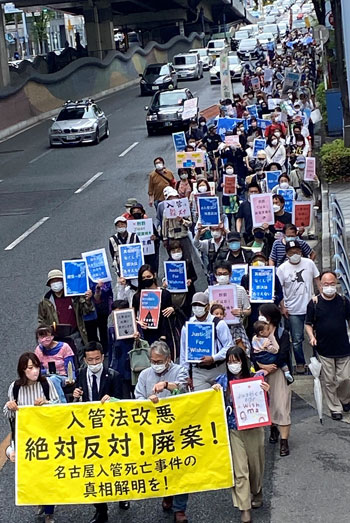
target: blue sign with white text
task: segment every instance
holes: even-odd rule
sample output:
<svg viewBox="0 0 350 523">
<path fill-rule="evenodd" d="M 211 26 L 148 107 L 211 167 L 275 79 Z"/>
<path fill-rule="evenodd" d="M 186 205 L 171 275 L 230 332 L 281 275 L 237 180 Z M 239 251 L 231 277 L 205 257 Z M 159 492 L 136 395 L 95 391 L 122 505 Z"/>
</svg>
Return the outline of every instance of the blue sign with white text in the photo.
<svg viewBox="0 0 350 523">
<path fill-rule="evenodd" d="M 83 295 L 89 290 L 87 270 L 87 266 L 85 260 L 71 260 L 67 261 L 62 261 L 62 270 L 64 277 L 64 292 L 65 296 L 74 296 Z"/>
<path fill-rule="evenodd" d="M 226 135 L 227 131 L 231 131 L 236 128 L 237 124 L 240 123 L 244 121 L 243 119 L 231 118 L 218 118 L 217 125 L 217 132 L 221 137 L 224 141 L 225 133 Z"/>
<path fill-rule="evenodd" d="M 294 191 L 293 189 L 280 189 L 280 187 L 277 191 L 278 194 L 282 196 L 285 200 L 285 211 L 291 213 L 293 209 Z"/>
<path fill-rule="evenodd" d="M 186 139 L 184 131 L 180 131 L 172 134 L 174 146 L 176 152 L 180 152 L 185 150 L 187 143 L 186 144 Z"/>
<path fill-rule="evenodd" d="M 258 151 L 263 150 L 266 148 L 266 140 L 264 139 L 255 139 L 253 143 L 254 143 L 253 148 L 253 157 L 256 158 L 257 156 Z"/>
<path fill-rule="evenodd" d="M 247 272 L 247 265 L 232 265 L 232 272 L 230 280 L 231 283 L 234 283 L 238 285 L 241 285 L 241 281 L 243 276 L 248 273 Z"/>
<path fill-rule="evenodd" d="M 138 272 L 140 268 L 144 263 L 143 250 L 141 242 L 136 244 L 132 244 L 118 245 L 119 249 L 120 271 L 122 277 L 128 279 L 133 279 L 138 277 Z"/>
<path fill-rule="evenodd" d="M 266 171 L 266 178 L 267 182 L 268 192 L 271 192 L 273 188 L 277 185 L 278 185 L 278 179 L 281 174 L 281 171 Z"/>
<path fill-rule="evenodd" d="M 219 225 L 220 219 L 219 201 L 218 197 L 203 197 L 198 197 L 199 221 L 202 226 L 212 226 Z"/>
<path fill-rule="evenodd" d="M 214 323 L 196 322 L 186 322 L 186 362 L 199 362 L 203 356 L 213 356 L 214 350 Z"/>
<path fill-rule="evenodd" d="M 257 302 L 259 303 L 264 302 L 273 302 L 274 298 L 275 288 L 274 290 L 275 276 L 275 267 L 252 267 L 251 265 L 250 269 L 249 286 L 249 290 L 250 300 L 252 303 Z"/>
<path fill-rule="evenodd" d="M 165 272 L 165 276 L 167 284 L 167 289 L 171 292 L 175 292 L 182 293 L 188 291 L 187 284 L 186 265 L 186 261 L 164 261 Z"/>
</svg>

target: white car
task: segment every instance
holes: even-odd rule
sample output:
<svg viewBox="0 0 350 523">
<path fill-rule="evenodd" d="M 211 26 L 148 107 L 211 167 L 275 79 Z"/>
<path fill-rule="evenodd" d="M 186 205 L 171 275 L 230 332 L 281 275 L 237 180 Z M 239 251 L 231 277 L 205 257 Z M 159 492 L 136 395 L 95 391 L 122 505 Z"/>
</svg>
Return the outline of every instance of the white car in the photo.
<svg viewBox="0 0 350 523">
<path fill-rule="evenodd" d="M 197 49 L 191 49 L 190 48 L 189 53 L 198 53 L 203 64 L 203 69 L 205 70 L 209 70 L 211 65 L 211 62 L 209 57 L 207 53 L 207 49 L 205 48 L 199 48 Z"/>
<path fill-rule="evenodd" d="M 266 52 L 267 48 L 267 44 L 269 40 L 269 39 L 276 44 L 274 35 L 271 33 L 263 33 L 258 35 L 258 40 L 262 47 Z"/>
<path fill-rule="evenodd" d="M 209 57 L 213 58 L 220 55 L 220 52 L 225 49 L 228 45 L 225 39 L 219 39 L 215 40 L 211 40 L 208 42 L 207 49 L 207 53 Z"/>
<path fill-rule="evenodd" d="M 241 79 L 242 71 L 242 67 L 241 62 L 236 54 L 228 55 L 229 66 L 231 78 L 231 82 Z M 216 83 L 220 83 L 220 58 L 217 58 L 214 62 L 209 72 L 210 76 L 210 83 L 212 84 Z"/>
</svg>

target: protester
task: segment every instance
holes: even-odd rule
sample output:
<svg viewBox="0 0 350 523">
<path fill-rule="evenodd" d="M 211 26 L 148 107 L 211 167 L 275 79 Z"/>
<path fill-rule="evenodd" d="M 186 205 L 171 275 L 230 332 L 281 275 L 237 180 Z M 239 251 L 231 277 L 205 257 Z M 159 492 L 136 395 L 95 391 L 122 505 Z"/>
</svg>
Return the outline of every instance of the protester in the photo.
<svg viewBox="0 0 350 523">
<path fill-rule="evenodd" d="M 123 216 L 119 216 L 114 220 L 114 224 L 116 229 L 116 234 L 112 235 L 109 239 L 109 248 L 112 260 L 112 263 L 119 277 L 120 275 L 119 247 L 121 245 L 140 243 L 140 240 L 136 233 L 132 233 L 128 232 L 127 227 L 127 219 Z"/>
<path fill-rule="evenodd" d="M 273 244 L 269 257 L 269 265 L 279 267 L 286 259 L 286 243 L 289 241 L 293 241 L 297 239 L 302 251 L 302 257 L 309 258 L 315 262 L 316 255 L 315 251 L 309 246 L 307 242 L 298 237 L 298 230 L 296 226 L 290 223 L 283 226 L 283 237 L 276 240 Z"/>
<path fill-rule="evenodd" d="M 245 231 L 243 234 L 246 244 L 253 240 L 252 230 L 253 224 L 252 214 L 251 209 L 250 197 L 254 194 L 260 194 L 262 189 L 257 185 L 252 184 L 248 186 L 248 200 L 242 202 L 239 208 L 237 215 L 236 228 L 237 232 L 241 233 L 243 222 Z"/>
<path fill-rule="evenodd" d="M 154 165 L 155 169 L 150 173 L 149 178 L 148 192 L 149 196 L 149 205 L 151 206 L 155 205 L 156 210 L 160 202 L 164 200 L 163 189 L 167 186 L 175 187 L 175 179 L 172 172 L 165 167 L 165 163 L 163 157 L 157 157 L 154 161 Z"/>
</svg>

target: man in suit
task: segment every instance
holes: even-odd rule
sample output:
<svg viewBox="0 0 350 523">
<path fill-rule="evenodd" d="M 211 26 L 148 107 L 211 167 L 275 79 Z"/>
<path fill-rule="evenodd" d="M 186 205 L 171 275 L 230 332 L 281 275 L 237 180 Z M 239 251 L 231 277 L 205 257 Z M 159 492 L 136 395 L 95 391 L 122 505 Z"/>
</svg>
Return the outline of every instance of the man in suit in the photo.
<svg viewBox="0 0 350 523">
<path fill-rule="evenodd" d="M 122 382 L 117 371 L 104 367 L 104 357 L 102 344 L 93 341 L 84 346 L 84 360 L 87 365 L 79 370 L 77 386 L 73 393 L 75 400 L 87 402 L 92 401 L 100 401 L 104 403 L 112 397 L 122 399 Z M 96 511 L 89 523 L 104 523 L 108 521 L 108 507 L 106 503 L 95 504 Z M 119 502 L 119 507 L 125 510 L 129 508 L 129 502 Z"/>
</svg>

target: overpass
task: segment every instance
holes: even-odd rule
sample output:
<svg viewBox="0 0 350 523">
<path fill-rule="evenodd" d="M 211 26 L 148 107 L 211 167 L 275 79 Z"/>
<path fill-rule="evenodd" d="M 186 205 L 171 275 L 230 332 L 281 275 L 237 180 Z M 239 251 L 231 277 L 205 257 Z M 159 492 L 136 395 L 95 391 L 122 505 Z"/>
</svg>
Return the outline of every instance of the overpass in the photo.
<svg viewBox="0 0 350 523">
<path fill-rule="evenodd" d="M 115 49 L 114 34 L 114 27 L 124 27 L 130 31 L 134 29 L 148 31 L 156 41 L 163 35 L 168 39 L 175 34 L 188 34 L 193 31 L 210 33 L 210 26 L 229 23 L 239 20 L 253 21 L 244 6 L 244 0 L 78 0 L 74 1 L 56 0 L 18 0 L 14 2 L 17 8 L 25 8 L 46 7 L 84 16 L 88 51 L 89 56 L 102 59 L 108 51 Z M 6 52 L 4 41 L 4 23 L 2 14 L 0 11 L 0 88 L 9 84 L 9 76 Z M 0 4 L 6 3 L 6 0 L 0 0 Z"/>
</svg>

